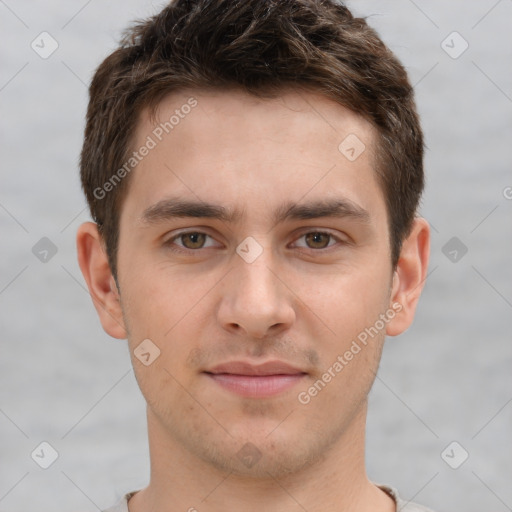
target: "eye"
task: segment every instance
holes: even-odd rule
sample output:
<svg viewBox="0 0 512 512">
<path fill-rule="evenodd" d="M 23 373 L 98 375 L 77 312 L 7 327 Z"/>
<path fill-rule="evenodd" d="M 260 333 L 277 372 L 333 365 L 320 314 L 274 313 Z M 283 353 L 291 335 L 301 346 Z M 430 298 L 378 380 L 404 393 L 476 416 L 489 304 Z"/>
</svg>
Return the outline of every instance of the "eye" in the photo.
<svg viewBox="0 0 512 512">
<path fill-rule="evenodd" d="M 185 249 L 194 250 L 215 246 L 213 238 L 205 233 L 193 231 L 189 232 L 183 232 L 169 239 L 166 243 L 166 245 L 176 245 Z M 208 244 L 208 239 L 210 241 Z"/>
<path fill-rule="evenodd" d="M 325 232 L 317 231 L 313 231 L 315 232 L 310 232 L 303 235 L 297 240 L 303 239 L 305 242 L 305 246 L 297 243 L 295 244 L 299 247 L 305 247 L 311 249 L 323 249 L 333 245 L 336 243 L 336 238 L 332 234 Z"/>
</svg>

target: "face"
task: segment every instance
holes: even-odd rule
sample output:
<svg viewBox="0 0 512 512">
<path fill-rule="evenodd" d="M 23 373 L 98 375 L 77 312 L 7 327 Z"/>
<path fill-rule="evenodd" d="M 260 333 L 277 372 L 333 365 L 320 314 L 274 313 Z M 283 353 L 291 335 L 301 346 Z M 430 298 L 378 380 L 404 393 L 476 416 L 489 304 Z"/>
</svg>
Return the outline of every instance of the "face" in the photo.
<svg viewBox="0 0 512 512">
<path fill-rule="evenodd" d="M 276 476 L 297 470 L 318 460 L 357 424 L 362 428 L 361 419 L 381 354 L 385 332 L 400 308 L 393 300 L 393 276 L 386 208 L 374 165 L 375 132 L 366 121 L 332 101 L 311 92 L 284 92 L 279 98 L 261 100 L 239 92 L 198 91 L 171 95 L 160 104 L 156 121 L 146 113 L 141 118 L 134 147 L 152 146 L 133 172 L 121 213 L 118 264 L 119 298 L 136 376 L 148 406 L 148 420 L 165 439 L 215 467 L 245 474 Z M 167 134 L 161 127 L 178 110 L 180 114 Z"/>
</svg>

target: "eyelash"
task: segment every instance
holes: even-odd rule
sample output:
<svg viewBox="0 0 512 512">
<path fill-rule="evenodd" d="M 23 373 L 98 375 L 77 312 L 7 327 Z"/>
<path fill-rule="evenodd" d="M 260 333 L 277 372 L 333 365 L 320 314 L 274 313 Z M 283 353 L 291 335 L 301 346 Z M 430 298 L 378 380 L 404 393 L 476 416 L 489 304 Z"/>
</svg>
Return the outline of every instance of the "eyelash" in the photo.
<svg viewBox="0 0 512 512">
<path fill-rule="evenodd" d="M 213 239 L 213 237 L 207 233 L 195 230 L 188 231 L 183 231 L 167 240 L 164 244 L 168 249 L 176 253 L 190 254 L 201 251 L 203 249 L 207 249 L 210 247 L 202 247 L 195 249 L 180 248 L 180 246 L 177 246 L 173 243 L 179 238 L 188 234 L 202 234 Z M 339 244 L 347 244 L 348 242 L 337 237 L 333 234 L 327 231 L 311 230 L 301 234 L 296 240 L 303 238 L 309 234 L 317 234 L 326 235 L 330 237 L 328 245 L 324 248 L 317 249 L 306 247 L 301 247 L 298 249 L 317 253 L 324 252 L 337 244 L 330 244 L 331 240 L 335 240 Z"/>
</svg>

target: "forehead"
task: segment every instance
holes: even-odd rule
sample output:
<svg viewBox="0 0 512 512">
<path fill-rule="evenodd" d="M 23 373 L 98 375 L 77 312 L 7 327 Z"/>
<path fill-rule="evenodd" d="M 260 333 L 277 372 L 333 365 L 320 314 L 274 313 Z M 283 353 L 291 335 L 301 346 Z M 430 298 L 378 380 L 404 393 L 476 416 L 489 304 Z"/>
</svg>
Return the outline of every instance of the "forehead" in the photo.
<svg viewBox="0 0 512 512">
<path fill-rule="evenodd" d="M 301 90 L 287 90 L 272 98 L 259 98 L 240 91 L 191 90 L 174 93 L 164 98 L 157 106 L 154 115 L 147 109 L 140 116 L 133 148 L 137 151 L 145 146 L 150 148 L 140 160 L 131 176 L 127 200 L 129 213 L 133 218 L 144 209 L 168 196 L 180 195 L 210 202 L 215 197 L 215 202 L 250 211 L 252 203 L 257 208 L 268 207 L 269 211 L 275 209 L 278 200 L 298 201 L 307 196 L 318 199 L 342 194 L 369 210 L 385 209 L 383 196 L 377 181 L 374 150 L 376 135 L 374 128 L 362 117 L 318 93 Z"/>
<path fill-rule="evenodd" d="M 143 136 L 161 126 L 165 135 L 191 137 L 195 143 L 203 134 L 210 142 L 215 138 L 228 144 L 234 142 L 239 143 L 245 134 L 255 138 L 272 138 L 276 141 L 285 141 L 298 136 L 308 137 L 313 142 L 316 133 L 320 133 L 337 151 L 340 138 L 350 133 L 354 133 L 371 145 L 376 134 L 370 123 L 361 116 L 316 91 L 298 88 L 294 89 L 284 89 L 270 97 L 259 97 L 237 89 L 229 89 L 225 91 L 214 89 L 199 89 L 174 93 L 162 99 L 151 113 L 148 109 L 143 111 L 137 127 L 137 137 Z M 281 132 L 278 128 L 287 128 Z"/>
</svg>

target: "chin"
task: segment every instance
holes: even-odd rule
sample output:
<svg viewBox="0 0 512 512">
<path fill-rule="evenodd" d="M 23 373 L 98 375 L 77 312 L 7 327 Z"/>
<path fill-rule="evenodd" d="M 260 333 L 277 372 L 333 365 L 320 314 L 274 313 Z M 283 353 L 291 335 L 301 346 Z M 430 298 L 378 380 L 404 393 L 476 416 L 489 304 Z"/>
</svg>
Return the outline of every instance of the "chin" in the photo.
<svg viewBox="0 0 512 512">
<path fill-rule="evenodd" d="M 296 473 L 311 463 L 310 457 L 301 456 L 293 447 L 273 446 L 265 446 L 257 445 L 250 441 L 246 441 L 231 457 L 229 452 L 222 452 L 211 453 L 208 462 L 219 469 L 224 471 L 228 471 L 234 475 L 258 479 L 279 478 L 292 473 Z"/>
<path fill-rule="evenodd" d="M 278 424 L 274 422 L 271 429 L 238 428 L 230 431 L 231 436 L 222 440 L 209 437 L 206 445 L 203 438 L 189 444 L 189 448 L 205 462 L 223 472 L 228 472 L 238 476 L 259 479 L 279 478 L 290 474 L 299 472 L 320 459 L 325 449 L 325 436 L 319 440 L 311 430 L 308 438 L 299 432 L 295 434 L 288 429 L 283 428 L 279 434 L 274 430 Z"/>
</svg>

